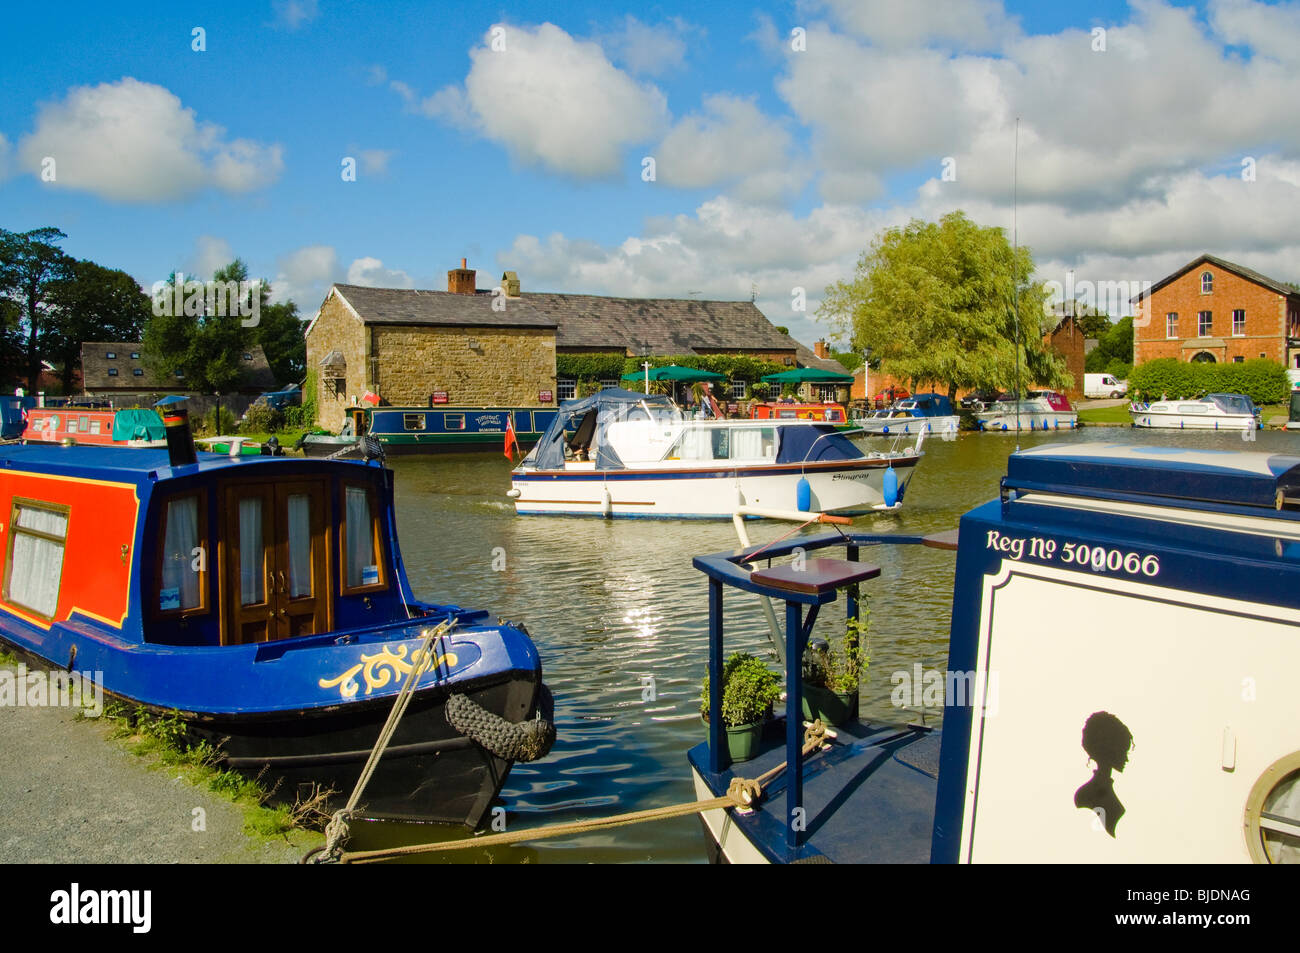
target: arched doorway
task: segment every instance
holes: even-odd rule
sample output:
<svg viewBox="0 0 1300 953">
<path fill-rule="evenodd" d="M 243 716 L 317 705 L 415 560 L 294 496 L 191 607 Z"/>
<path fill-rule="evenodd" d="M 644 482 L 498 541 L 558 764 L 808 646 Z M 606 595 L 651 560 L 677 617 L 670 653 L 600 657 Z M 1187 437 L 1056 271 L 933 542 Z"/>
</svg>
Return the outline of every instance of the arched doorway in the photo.
<svg viewBox="0 0 1300 953">
<path fill-rule="evenodd" d="M 1191 358 L 1191 363 L 1216 363 L 1216 359 L 1214 355 L 1207 351 L 1200 351 Z"/>
</svg>

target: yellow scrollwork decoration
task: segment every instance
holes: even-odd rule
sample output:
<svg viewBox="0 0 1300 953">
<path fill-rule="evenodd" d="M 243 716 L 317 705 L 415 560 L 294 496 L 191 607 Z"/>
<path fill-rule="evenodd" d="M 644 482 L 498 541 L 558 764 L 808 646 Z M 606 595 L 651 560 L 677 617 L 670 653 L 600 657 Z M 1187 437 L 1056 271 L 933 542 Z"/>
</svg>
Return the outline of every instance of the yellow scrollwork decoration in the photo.
<svg viewBox="0 0 1300 953">
<path fill-rule="evenodd" d="M 355 697 L 360 687 L 356 680 L 357 673 L 361 673 L 366 685 L 365 694 L 369 695 L 375 689 L 384 687 L 400 675 L 409 675 L 415 668 L 419 668 L 418 676 L 430 669 L 436 669 L 446 665 L 449 669 L 457 664 L 457 657 L 452 651 L 439 655 L 436 649 L 430 654 L 426 654 L 423 649 L 417 648 L 411 654 L 410 661 L 406 661 L 407 645 L 400 645 L 395 652 L 386 644 L 381 651 L 371 655 L 362 654 L 359 661 L 334 679 L 320 679 L 318 683 L 322 689 L 338 687 L 342 698 L 346 700 Z"/>
</svg>

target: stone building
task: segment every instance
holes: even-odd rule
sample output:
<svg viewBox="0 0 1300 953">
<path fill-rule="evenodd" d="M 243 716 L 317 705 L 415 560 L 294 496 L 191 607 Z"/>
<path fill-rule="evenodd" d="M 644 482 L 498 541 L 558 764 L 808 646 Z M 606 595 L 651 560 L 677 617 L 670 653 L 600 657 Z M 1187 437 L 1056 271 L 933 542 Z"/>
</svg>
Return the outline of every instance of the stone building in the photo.
<svg viewBox="0 0 1300 953">
<path fill-rule="evenodd" d="M 261 345 L 250 346 L 240 353 L 240 381 L 234 391 L 219 396 L 195 391 L 182 376 L 162 379 L 145 365 L 140 342 L 83 342 L 81 346 L 83 396 L 89 399 L 111 401 L 115 407 L 150 406 L 163 396 L 185 395 L 190 414 L 201 417 L 218 404 L 238 417 L 260 394 L 277 389 L 278 385 Z"/>
<path fill-rule="evenodd" d="M 1209 254 L 1204 254 L 1134 298 L 1134 364 L 1169 356 L 1183 361 L 1240 362 L 1254 358 L 1270 358 L 1290 368 L 1300 368 L 1300 289 Z"/>
<path fill-rule="evenodd" d="M 824 362 L 770 323 L 753 302 L 626 298 L 543 292 L 523 292 L 517 274 L 506 271 L 497 289 L 478 290 L 476 272 L 462 259 L 461 268 L 449 271 L 447 291 L 372 288 L 335 284 L 307 329 L 307 366 L 318 378 L 318 424 L 333 431 L 341 428 L 346 408 L 360 401 L 368 391 L 394 406 L 429 406 L 434 393 L 451 405 L 543 407 L 576 396 L 577 380 L 556 376 L 556 354 L 610 354 L 621 358 L 689 354 L 746 355 L 792 367 Z"/>
</svg>

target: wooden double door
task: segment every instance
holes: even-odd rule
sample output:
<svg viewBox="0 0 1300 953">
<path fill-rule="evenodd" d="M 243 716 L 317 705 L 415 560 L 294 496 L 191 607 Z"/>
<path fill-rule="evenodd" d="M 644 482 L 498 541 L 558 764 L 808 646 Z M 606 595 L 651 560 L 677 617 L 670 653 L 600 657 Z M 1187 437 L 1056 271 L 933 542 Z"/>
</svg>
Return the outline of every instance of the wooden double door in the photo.
<svg viewBox="0 0 1300 953">
<path fill-rule="evenodd" d="M 253 643 L 329 631 L 332 599 L 329 582 L 328 487 L 326 481 L 303 481 L 290 483 L 233 485 L 225 489 L 223 538 L 226 544 L 223 565 L 223 644 Z"/>
</svg>

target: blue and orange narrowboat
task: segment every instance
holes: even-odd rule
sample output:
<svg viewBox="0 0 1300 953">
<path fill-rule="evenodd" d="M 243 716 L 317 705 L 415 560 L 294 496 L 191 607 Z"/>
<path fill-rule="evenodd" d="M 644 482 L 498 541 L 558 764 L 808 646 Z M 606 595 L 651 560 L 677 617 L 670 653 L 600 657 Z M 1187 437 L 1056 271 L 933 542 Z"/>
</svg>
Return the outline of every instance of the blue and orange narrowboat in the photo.
<svg viewBox="0 0 1300 953">
<path fill-rule="evenodd" d="M 507 623 L 492 624 L 486 612 L 420 602 L 410 588 L 398 546 L 391 472 L 380 463 L 196 454 L 183 410 L 167 410 L 167 449 L 17 444 L 0 448 L 0 552 L 5 560 L 0 598 L 0 637 L 30 659 L 94 679 L 109 696 L 152 713 L 179 712 L 193 734 L 218 746 L 230 766 L 268 773 L 290 797 L 305 782 L 350 794 L 404 683 L 415 672 L 410 702 L 365 793 L 364 812 L 373 817 L 417 818 L 476 826 L 498 794 L 521 745 L 501 746 L 515 732 L 540 739 L 526 749 L 538 757 L 552 735 L 540 712 L 548 705 L 538 653 L 524 629 Z M 501 729 L 490 738 L 463 733 L 449 722 L 448 702 Z M 425 633 L 445 622 L 449 627 L 425 654 Z"/>
</svg>

